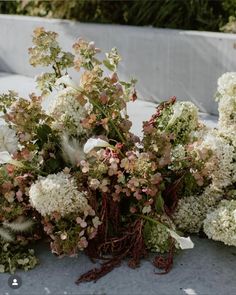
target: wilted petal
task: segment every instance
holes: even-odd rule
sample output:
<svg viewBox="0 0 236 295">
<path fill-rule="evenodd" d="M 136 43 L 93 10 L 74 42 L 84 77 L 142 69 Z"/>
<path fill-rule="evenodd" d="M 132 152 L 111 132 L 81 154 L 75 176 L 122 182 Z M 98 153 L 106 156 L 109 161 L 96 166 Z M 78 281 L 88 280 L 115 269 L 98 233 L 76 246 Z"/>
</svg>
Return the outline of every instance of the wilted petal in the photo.
<svg viewBox="0 0 236 295">
<path fill-rule="evenodd" d="M 88 153 L 92 150 L 97 147 L 110 147 L 111 145 L 107 142 L 99 138 L 91 138 L 85 143 L 84 148 L 84 153 Z"/>
<path fill-rule="evenodd" d="M 0 153 L 0 164 L 4 164 L 9 163 L 12 159 L 11 154 L 10 156 L 9 152 L 5 151 L 1 152 Z"/>
<path fill-rule="evenodd" d="M 190 237 L 187 237 L 187 238 L 179 236 L 177 233 L 171 230 L 168 230 L 172 238 L 174 238 L 178 243 L 181 249 L 192 249 L 194 247 L 194 243 L 191 241 Z"/>
</svg>

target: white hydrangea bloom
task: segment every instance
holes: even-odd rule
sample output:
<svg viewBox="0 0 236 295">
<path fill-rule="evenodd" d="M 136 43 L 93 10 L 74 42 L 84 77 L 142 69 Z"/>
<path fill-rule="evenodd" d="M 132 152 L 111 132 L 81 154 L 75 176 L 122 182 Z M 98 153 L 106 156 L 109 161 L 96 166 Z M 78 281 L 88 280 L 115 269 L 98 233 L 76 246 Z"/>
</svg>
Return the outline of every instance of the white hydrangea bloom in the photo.
<svg viewBox="0 0 236 295">
<path fill-rule="evenodd" d="M 53 124 L 53 128 L 58 129 L 62 131 L 66 131 L 68 133 L 72 135 L 80 135 L 84 134 L 84 129 L 81 124 L 81 120 L 85 118 L 87 112 L 83 106 L 79 102 L 76 98 L 78 93 L 75 89 L 69 87 L 63 90 L 59 91 L 50 110 L 50 114 L 55 120 Z"/>
<path fill-rule="evenodd" d="M 232 144 L 236 149 L 236 72 L 230 72 L 222 75 L 218 80 L 218 89 L 217 97 L 219 101 L 219 107 L 218 105 L 219 115 L 219 130 L 222 134 L 224 136 L 231 140 Z"/>
<path fill-rule="evenodd" d="M 90 211 L 91 208 L 88 204 L 86 197 L 86 193 L 82 191 L 78 191 L 76 184 L 76 180 L 69 175 L 62 172 L 61 173 L 48 175 L 47 177 L 42 177 L 33 184 L 31 186 L 29 193 L 30 201 L 33 207 L 40 213 L 44 216 L 52 214 L 54 212 L 58 212 L 63 216 L 72 212 L 76 212 L 84 214 Z"/>
<path fill-rule="evenodd" d="M 179 144 L 175 146 L 174 146 L 171 151 L 171 165 L 169 165 L 169 168 L 173 170 L 177 170 L 182 168 L 182 162 L 185 157 L 186 159 L 186 150 L 184 145 L 180 144 Z"/>
<path fill-rule="evenodd" d="M 184 101 L 180 102 L 177 101 L 172 107 L 172 114 L 167 116 L 169 116 L 167 125 L 165 125 L 166 123 L 166 118 L 162 118 L 164 119 L 164 124 L 163 126 L 165 131 L 169 131 L 175 135 L 176 137 L 177 142 L 181 143 L 187 140 L 187 139 L 193 130 L 195 130 L 198 126 L 198 109 L 193 103 Z M 159 124 L 161 124 L 161 121 L 159 121 Z"/>
<path fill-rule="evenodd" d="M 204 219 L 205 219 L 208 212 L 217 206 L 222 197 L 222 191 L 212 187 L 207 187 L 202 195 L 196 196 L 185 197 L 179 200 L 175 213 L 173 215 L 173 220 L 177 228 L 185 232 L 194 233 L 198 233 L 202 227 Z"/>
<path fill-rule="evenodd" d="M 220 130 L 220 134 L 222 138 L 223 137 L 233 149 L 234 151 L 232 167 L 232 174 L 231 172 L 232 178 L 232 183 L 235 183 L 236 181 L 236 130 L 230 130 L 230 128 L 224 130 Z"/>
<path fill-rule="evenodd" d="M 216 210 L 215 210 L 207 215 L 207 217 L 204 222 L 204 230 L 208 237 L 214 240 L 221 241 L 227 245 L 234 246 L 236 246 L 236 200 L 224 200 L 220 202 L 220 203 Z"/>
<path fill-rule="evenodd" d="M 212 151 L 212 156 L 205 161 L 205 170 L 210 181 L 210 184 L 205 188 L 204 192 L 200 195 L 191 196 L 180 199 L 173 218 L 177 228 L 186 232 L 194 233 L 198 233 L 202 226 L 207 214 L 214 210 L 223 197 L 224 193 L 236 180 L 236 127 L 235 120 L 236 104 L 235 106 L 236 98 L 228 94 L 234 95 L 234 87 L 236 80 L 236 72 L 235 75 L 224 76 L 222 80 L 219 81 L 218 97 L 220 97 L 219 107 L 220 119 L 219 130 L 214 130 L 204 127 L 197 130 L 191 133 L 192 141 L 193 141 L 192 148 L 197 154 L 202 155 L 208 151 Z M 226 81 L 228 76 L 230 78 L 227 85 Z M 177 150 L 177 155 L 181 155 L 178 151 L 182 151 L 177 149 Z"/>
<path fill-rule="evenodd" d="M 220 99 L 218 107 L 219 113 L 219 128 L 223 130 L 229 131 L 229 129 L 235 132 L 236 132 L 236 96 L 224 96 Z"/>
<path fill-rule="evenodd" d="M 232 181 L 236 183 L 236 72 L 231 73 L 226 73 L 219 78 L 218 83 L 218 90 L 219 104 L 218 108 L 219 112 L 219 131 L 222 137 L 224 137 L 228 142 L 234 149 L 234 158 L 232 176 Z"/>
<path fill-rule="evenodd" d="M 232 128 L 232 126 L 229 126 L 229 128 L 219 129 L 219 133 L 221 136 L 222 137 L 226 139 L 230 145 L 232 145 L 236 151 L 236 148 L 236 133 L 235 128 Z M 235 150 L 235 152 L 236 154 L 236 152 Z"/>
<path fill-rule="evenodd" d="M 11 155 L 12 154 L 16 152 L 18 148 L 18 142 L 15 131 L 11 129 L 6 125 L 0 125 L 0 152 L 8 151 Z"/>
<path fill-rule="evenodd" d="M 198 110 L 196 106 L 191 102 L 187 101 L 178 101 L 173 105 L 172 110 L 173 112 L 168 124 L 168 126 L 171 126 L 175 124 L 180 120 L 183 121 L 188 120 L 188 124 L 190 125 L 194 125 L 189 129 L 195 129 L 198 123 Z M 188 119 L 191 118 L 191 120 Z"/>
<path fill-rule="evenodd" d="M 223 138 L 217 130 L 209 130 L 204 133 L 200 139 L 200 143 L 195 146 L 195 151 L 207 150 L 211 150 L 213 154 L 209 161 L 206 165 L 211 172 L 210 175 L 211 181 L 211 185 L 219 189 L 224 188 L 231 184 L 233 181 L 232 176 L 234 172 L 235 166 L 234 162 L 235 152 L 234 147 L 224 138 Z"/>
<path fill-rule="evenodd" d="M 225 73 L 219 78 L 217 83 L 218 85 L 217 91 L 221 99 L 221 96 L 226 96 L 224 95 L 231 96 L 236 96 L 236 72 L 228 72 L 226 73 Z"/>
</svg>

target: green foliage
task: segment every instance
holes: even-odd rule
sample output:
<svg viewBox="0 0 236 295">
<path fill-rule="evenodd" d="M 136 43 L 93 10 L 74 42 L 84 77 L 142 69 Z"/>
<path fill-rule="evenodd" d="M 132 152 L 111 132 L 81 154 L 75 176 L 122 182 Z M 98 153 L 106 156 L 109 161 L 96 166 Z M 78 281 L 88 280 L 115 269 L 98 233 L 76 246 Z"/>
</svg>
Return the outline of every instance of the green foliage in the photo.
<svg viewBox="0 0 236 295">
<path fill-rule="evenodd" d="M 42 148 L 44 144 L 48 143 L 51 135 L 52 135 L 52 131 L 50 127 L 48 125 L 44 124 L 39 126 L 38 127 L 36 131 L 37 137 L 37 144 L 40 149 Z"/>
<path fill-rule="evenodd" d="M 160 193 L 159 194 L 156 200 L 155 207 L 157 213 L 160 214 L 164 212 L 164 201 Z"/>
<path fill-rule="evenodd" d="M 192 174 L 188 172 L 185 176 L 184 175 L 183 181 L 180 187 L 181 195 L 181 197 L 195 195 L 200 194 L 203 189 L 197 184 L 196 180 Z"/>
<path fill-rule="evenodd" d="M 67 1 L 57 0 L 46 1 L 36 0 L 23 0 L 25 1 L 18 0 L 18 4 L 17 11 L 20 13 L 33 16 L 49 17 L 60 18 L 71 18 L 71 16 L 76 5 L 77 0 L 71 0 Z"/>
<path fill-rule="evenodd" d="M 230 16 L 228 22 L 229 23 L 227 23 L 223 26 L 220 28 L 220 31 L 227 33 L 236 33 L 236 17 L 234 16 Z M 217 93 L 216 95 L 216 100 L 217 98 Z"/>
<path fill-rule="evenodd" d="M 221 1 L 209 0 L 135 0 L 131 1 L 127 0 L 112 0 L 108 1 L 102 0 L 53 0 L 47 1 L 43 0 L 19 0 L 15 1 L 0 1 L 0 13 L 19 14 L 35 16 L 69 19 L 73 19 L 83 22 L 112 23 L 135 25 L 145 25 L 159 27 L 181 29 L 207 30 L 216 31 L 224 24 L 231 15 L 235 16 L 236 8 L 236 0 L 223 0 Z"/>
<path fill-rule="evenodd" d="M 203 30 L 217 30 L 219 23 L 221 19 L 221 7 L 220 2 L 215 1 L 201 0 L 189 0 L 187 1 L 171 0 L 153 1 L 147 0 L 138 0 L 140 1 L 135 1 L 130 11 L 129 10 L 128 22 L 129 24 L 144 25 L 151 25 L 155 27 L 165 27 L 169 28 Z"/>
<path fill-rule="evenodd" d="M 230 16 L 236 16 L 236 0 L 223 0 L 222 2 L 222 6 L 225 12 Z"/>
<path fill-rule="evenodd" d="M 0 273 L 8 272 L 13 273 L 18 269 L 22 269 L 26 271 L 35 267 L 38 263 L 38 261 L 34 254 L 34 250 L 33 249 L 29 249 L 18 244 L 17 245 L 13 244 L 5 243 L 0 243 Z"/>
<path fill-rule="evenodd" d="M 220 27 L 220 31 L 227 33 L 236 33 L 236 0 L 223 0 L 222 3 L 223 10 L 224 10 L 228 20 L 226 20 L 221 24 L 225 24 L 224 25 Z"/>
<path fill-rule="evenodd" d="M 0 3 L 0 13 L 3 14 L 15 14 L 17 10 L 18 5 L 19 5 L 17 1 L 11 1 L 1 0 Z"/>
</svg>

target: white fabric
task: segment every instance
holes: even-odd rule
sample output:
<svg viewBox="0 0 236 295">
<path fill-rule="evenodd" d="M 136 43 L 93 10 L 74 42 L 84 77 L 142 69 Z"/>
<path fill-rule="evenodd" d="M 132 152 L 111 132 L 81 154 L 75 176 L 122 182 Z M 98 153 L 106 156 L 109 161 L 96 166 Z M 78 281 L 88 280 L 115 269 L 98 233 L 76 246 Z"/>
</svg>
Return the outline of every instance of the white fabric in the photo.
<svg viewBox="0 0 236 295">
<path fill-rule="evenodd" d="M 138 79 L 137 88 L 140 99 L 154 102 L 158 102 L 174 95 L 180 100 L 189 100 L 195 103 L 201 111 L 206 113 L 217 114 L 217 104 L 213 99 L 217 85 L 217 78 L 227 71 L 234 71 L 236 67 L 235 50 L 236 34 L 230 34 L 207 32 L 198 32 L 178 30 L 160 29 L 148 27 L 142 27 L 111 25 L 85 24 L 71 21 L 40 18 L 33 17 L 0 15 L 0 71 L 13 72 L 32 77 L 41 71 L 30 66 L 28 62 L 28 48 L 32 45 L 31 38 L 34 27 L 42 26 L 46 29 L 58 32 L 60 36 L 60 43 L 65 50 L 72 50 L 71 46 L 79 36 L 95 42 L 97 46 L 107 51 L 113 47 L 117 47 L 123 59 L 118 72 L 120 77 L 126 79 L 133 77 Z"/>
<path fill-rule="evenodd" d="M 36 92 L 36 83 L 32 77 L 28 77 L 21 75 L 6 73 L 1 73 L 0 71 L 0 94 L 8 92 L 8 90 L 13 90 L 17 92 L 21 97 L 28 98 L 30 93 Z"/>
</svg>

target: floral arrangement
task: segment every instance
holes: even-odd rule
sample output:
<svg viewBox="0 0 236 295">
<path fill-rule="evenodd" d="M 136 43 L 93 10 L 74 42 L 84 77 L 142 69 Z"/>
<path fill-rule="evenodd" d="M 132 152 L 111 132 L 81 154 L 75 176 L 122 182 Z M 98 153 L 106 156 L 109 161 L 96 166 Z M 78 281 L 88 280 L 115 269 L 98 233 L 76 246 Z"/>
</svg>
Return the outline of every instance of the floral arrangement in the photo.
<svg viewBox="0 0 236 295">
<path fill-rule="evenodd" d="M 236 158 L 235 122 L 236 98 L 234 92 L 236 88 L 236 73 L 226 74 L 219 79 L 218 95 L 220 116 L 219 121 L 219 129 L 211 130 L 199 121 L 197 108 L 191 102 L 179 102 L 173 97 L 157 106 L 155 114 L 148 121 L 143 123 L 143 140 L 130 132 L 131 123 L 126 112 L 126 103 L 137 99 L 134 79 L 128 82 L 119 80 L 117 68 L 121 59 L 116 49 L 112 49 L 102 60 L 100 49 L 96 48 L 94 43 L 79 39 L 73 46 L 74 53 L 64 52 L 59 45 L 56 33 L 37 28 L 33 36 L 33 47 L 29 49 L 31 65 L 48 67 L 52 70 L 37 76 L 37 83 L 42 95 L 31 94 L 29 98 L 22 98 L 12 91 L 0 96 L 0 108 L 5 124 L 0 127 L 0 259 L 0 272 L 13 272 L 18 268 L 29 269 L 34 267 L 38 262 L 31 247 L 33 242 L 46 237 L 49 241 L 52 252 L 60 256 L 67 255 L 74 256 L 84 251 L 90 258 L 104 260 L 100 268 L 96 268 L 82 275 L 77 282 L 95 281 L 119 265 L 124 258 L 129 258 L 129 266 L 134 268 L 138 266 L 141 259 L 147 256 L 149 251 L 157 252 L 152 264 L 166 272 L 170 271 L 174 254 L 183 249 L 193 248 L 193 244 L 189 237 L 184 237 L 184 233 L 198 233 L 203 229 L 208 237 L 233 245 L 235 241 L 231 239 L 235 226 L 234 209 Z M 80 80 L 72 80 L 68 73 L 73 68 L 80 73 Z"/>
</svg>

